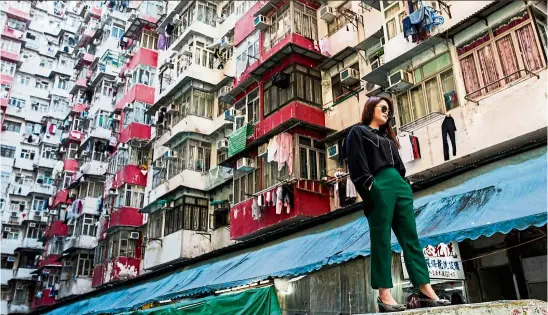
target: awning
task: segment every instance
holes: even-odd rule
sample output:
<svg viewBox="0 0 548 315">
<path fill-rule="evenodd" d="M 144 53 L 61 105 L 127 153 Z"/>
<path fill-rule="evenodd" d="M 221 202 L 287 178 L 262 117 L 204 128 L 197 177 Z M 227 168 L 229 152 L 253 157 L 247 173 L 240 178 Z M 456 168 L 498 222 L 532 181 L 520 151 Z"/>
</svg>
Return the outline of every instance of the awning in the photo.
<svg viewBox="0 0 548 315">
<path fill-rule="evenodd" d="M 123 313 L 119 315 L 176 315 L 180 314 L 191 315 L 240 314 L 269 315 L 281 315 L 282 313 L 275 290 L 273 286 L 269 286 L 260 288 L 245 290 L 245 291 L 217 296 L 210 296 L 198 299 L 190 300 L 174 304 L 138 311 Z"/>
<path fill-rule="evenodd" d="M 359 211 L 338 219 L 294 234 L 267 244 L 212 258 L 178 270 L 167 270 L 166 274 L 149 280 L 116 287 L 109 291 L 55 309 L 46 314 L 94 314 L 128 311 L 155 301 L 212 293 L 219 290 L 247 284 L 273 277 L 289 277 L 303 275 L 330 265 L 340 264 L 352 259 L 370 254 L 370 244 L 367 220 Z M 522 230 L 532 226 L 544 226 L 547 222 L 547 199 L 546 195 L 547 181 L 546 146 L 481 167 L 421 192 L 415 200 L 417 227 L 423 246 L 488 236 L 498 233 L 507 233 L 513 229 Z M 392 241 L 394 251 L 401 251 L 394 235 Z"/>
</svg>

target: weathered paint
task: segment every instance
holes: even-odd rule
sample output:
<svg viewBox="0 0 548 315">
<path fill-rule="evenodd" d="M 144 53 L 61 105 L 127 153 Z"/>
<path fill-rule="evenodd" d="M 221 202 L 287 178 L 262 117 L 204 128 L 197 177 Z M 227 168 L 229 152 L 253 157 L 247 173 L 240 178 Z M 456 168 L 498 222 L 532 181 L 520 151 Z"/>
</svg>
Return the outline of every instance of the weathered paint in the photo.
<svg viewBox="0 0 548 315">
<path fill-rule="evenodd" d="M 125 143 L 131 140 L 149 140 L 151 136 L 151 126 L 135 122 L 131 122 L 125 129 L 121 130 L 120 135 L 118 141 L 120 143 Z"/>
<path fill-rule="evenodd" d="M 64 204 L 71 204 L 73 200 L 69 199 L 69 190 L 67 189 L 62 189 L 64 190 L 60 190 L 55 194 L 53 202 L 50 207 L 50 209 L 54 209 L 55 208 L 59 205 Z"/>
<path fill-rule="evenodd" d="M 126 207 L 120 207 L 111 213 L 110 220 L 108 223 L 108 229 L 116 227 L 127 226 L 138 227 L 143 224 L 143 214 L 138 211 L 140 210 L 136 208 Z"/>
<path fill-rule="evenodd" d="M 114 175 L 112 184 L 112 188 L 116 189 L 120 188 L 123 184 L 129 184 L 142 186 L 146 186 L 147 175 L 148 173 L 143 174 L 143 170 L 141 170 L 138 166 L 129 164 L 123 167 Z"/>
<path fill-rule="evenodd" d="M 234 32 L 234 46 L 238 46 L 245 38 L 255 31 L 254 22 L 254 15 L 264 4 L 260 2 L 267 2 L 263 0 L 264 1 L 259 1 L 254 5 L 235 23 Z"/>
<path fill-rule="evenodd" d="M 52 222 L 49 226 L 48 225 L 44 231 L 44 237 L 46 238 L 50 238 L 54 236 L 67 236 L 68 234 L 68 225 L 63 221 L 59 220 Z"/>
<path fill-rule="evenodd" d="M 128 103 L 132 103 L 135 101 L 140 101 L 149 104 L 154 104 L 155 87 L 153 87 L 137 83 L 128 90 L 120 100 L 116 103 L 115 110 L 119 111 L 123 109 Z"/>
<path fill-rule="evenodd" d="M 37 309 L 35 308 L 51 305 L 55 303 L 57 298 L 50 296 L 51 289 L 49 288 L 47 289 L 42 290 L 42 296 L 41 298 L 37 298 L 35 297 L 32 303 L 31 308 L 32 309 Z"/>
<path fill-rule="evenodd" d="M 152 67 L 156 68 L 158 65 L 158 52 L 156 51 L 141 47 L 140 46 L 135 53 L 128 64 L 123 67 L 121 73 L 125 73 L 125 71 L 133 69 L 139 65 L 143 65 Z"/>
</svg>

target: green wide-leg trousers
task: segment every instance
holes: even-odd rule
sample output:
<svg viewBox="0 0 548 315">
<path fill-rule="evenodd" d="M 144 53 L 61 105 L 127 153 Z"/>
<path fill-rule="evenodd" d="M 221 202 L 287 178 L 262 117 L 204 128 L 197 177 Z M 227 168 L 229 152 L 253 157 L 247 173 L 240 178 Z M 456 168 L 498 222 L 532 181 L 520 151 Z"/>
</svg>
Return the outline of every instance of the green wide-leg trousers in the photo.
<svg viewBox="0 0 548 315">
<path fill-rule="evenodd" d="M 376 174 L 373 186 L 369 193 L 372 209 L 367 215 L 370 230 L 371 252 L 370 256 L 371 262 L 371 284 L 374 289 L 393 287 L 391 273 L 392 254 L 391 245 L 391 230 L 393 230 L 403 251 L 406 266 L 412 284 L 416 287 L 420 285 L 430 283 L 429 275 L 422 249 L 419 243 L 413 207 L 413 194 L 410 186 L 401 176 L 395 168 L 386 168 Z"/>
</svg>

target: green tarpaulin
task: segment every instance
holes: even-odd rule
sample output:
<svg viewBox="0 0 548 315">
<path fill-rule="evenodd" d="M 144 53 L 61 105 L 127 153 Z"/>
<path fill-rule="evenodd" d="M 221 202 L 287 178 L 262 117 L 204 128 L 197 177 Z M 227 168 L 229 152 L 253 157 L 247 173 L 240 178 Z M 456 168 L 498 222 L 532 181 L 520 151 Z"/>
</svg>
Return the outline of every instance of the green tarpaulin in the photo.
<svg viewBox="0 0 548 315">
<path fill-rule="evenodd" d="M 246 146 L 247 132 L 247 126 L 243 126 L 235 131 L 233 133 L 229 138 L 229 141 L 228 156 L 231 157 L 240 152 L 244 150 Z"/>
<path fill-rule="evenodd" d="M 249 314 L 258 315 L 280 315 L 282 314 L 274 287 L 270 286 L 248 290 L 240 292 L 215 296 L 210 296 L 203 298 L 185 301 L 174 304 L 143 310 L 121 313 L 123 315 L 217 315 L 245 315 Z"/>
</svg>

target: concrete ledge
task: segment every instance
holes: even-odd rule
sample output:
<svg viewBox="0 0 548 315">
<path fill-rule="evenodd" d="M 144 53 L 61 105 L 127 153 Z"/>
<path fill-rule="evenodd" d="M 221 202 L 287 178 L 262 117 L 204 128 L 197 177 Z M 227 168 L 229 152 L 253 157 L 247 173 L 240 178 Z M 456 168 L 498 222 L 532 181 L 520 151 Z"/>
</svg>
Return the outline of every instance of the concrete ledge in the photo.
<svg viewBox="0 0 548 315">
<path fill-rule="evenodd" d="M 501 315 L 505 314 L 512 315 L 544 315 L 548 314 L 547 302 L 538 300 L 519 300 L 515 301 L 501 301 L 473 304 L 455 305 L 455 306 L 431 308 L 424 308 L 408 310 L 404 312 L 384 313 L 383 314 L 408 314 L 449 315 Z"/>
</svg>

